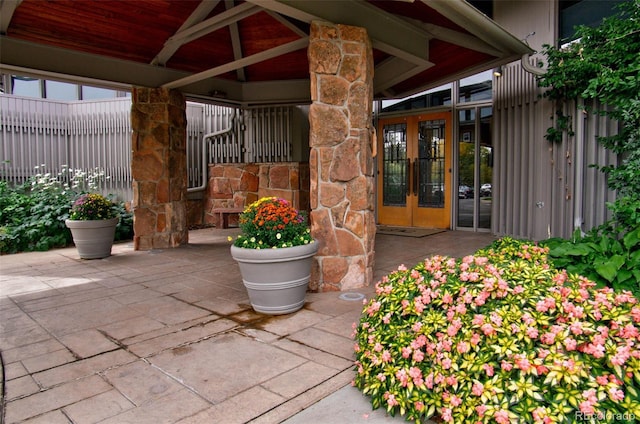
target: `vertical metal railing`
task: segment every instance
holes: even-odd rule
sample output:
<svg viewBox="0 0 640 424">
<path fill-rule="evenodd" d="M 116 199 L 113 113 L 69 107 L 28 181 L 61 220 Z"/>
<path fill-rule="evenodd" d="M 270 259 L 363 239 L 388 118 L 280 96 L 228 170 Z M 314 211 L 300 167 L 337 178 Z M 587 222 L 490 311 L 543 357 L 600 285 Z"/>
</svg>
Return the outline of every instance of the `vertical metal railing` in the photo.
<svg viewBox="0 0 640 424">
<path fill-rule="evenodd" d="M 65 102 L 5 95 L 0 94 L 0 178 L 12 184 L 21 184 L 37 172 L 55 175 L 65 167 L 87 173 L 99 168 L 108 178 L 99 185 L 101 191 L 114 194 L 123 201 L 132 198 L 130 99 L 124 98 L 89 101 Z M 214 105 L 187 102 L 187 152 L 188 188 L 199 187 L 206 183 L 206 166 L 210 163 L 278 162 L 292 161 L 292 108 L 283 106 L 255 108 L 246 110 Z"/>
</svg>

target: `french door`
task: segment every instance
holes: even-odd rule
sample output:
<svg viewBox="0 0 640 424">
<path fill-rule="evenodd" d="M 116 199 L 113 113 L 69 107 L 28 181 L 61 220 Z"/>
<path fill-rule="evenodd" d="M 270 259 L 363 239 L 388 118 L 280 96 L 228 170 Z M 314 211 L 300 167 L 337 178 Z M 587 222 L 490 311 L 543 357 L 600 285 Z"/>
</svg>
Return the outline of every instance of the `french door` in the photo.
<svg viewBox="0 0 640 424">
<path fill-rule="evenodd" d="M 433 228 L 450 228 L 451 188 L 451 112 L 437 113 L 384 119 L 380 120 L 378 130 L 378 222 L 383 225 L 406 226 Z"/>
</svg>

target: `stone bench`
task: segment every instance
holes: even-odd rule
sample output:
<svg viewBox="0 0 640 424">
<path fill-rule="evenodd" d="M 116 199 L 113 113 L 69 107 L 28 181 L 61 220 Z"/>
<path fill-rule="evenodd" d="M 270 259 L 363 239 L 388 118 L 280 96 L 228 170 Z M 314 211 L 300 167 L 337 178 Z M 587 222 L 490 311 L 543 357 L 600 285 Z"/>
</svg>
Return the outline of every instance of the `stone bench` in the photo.
<svg viewBox="0 0 640 424">
<path fill-rule="evenodd" d="M 218 228 L 224 229 L 228 228 L 229 220 L 229 216 L 232 214 L 238 214 L 243 212 L 244 208 L 213 208 L 210 212 L 218 218 L 216 220 L 217 224 L 216 224 Z"/>
</svg>

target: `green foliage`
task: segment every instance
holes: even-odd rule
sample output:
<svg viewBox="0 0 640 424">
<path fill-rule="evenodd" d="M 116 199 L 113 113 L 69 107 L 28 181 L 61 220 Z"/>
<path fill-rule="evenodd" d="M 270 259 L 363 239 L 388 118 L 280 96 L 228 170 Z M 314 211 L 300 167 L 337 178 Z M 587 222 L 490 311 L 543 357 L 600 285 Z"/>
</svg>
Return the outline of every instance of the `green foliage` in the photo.
<svg viewBox="0 0 640 424">
<path fill-rule="evenodd" d="M 71 242 L 71 235 L 64 222 L 69 216 L 69 211 L 75 198 L 85 190 L 93 190 L 98 180 L 105 177 L 100 172 L 88 173 L 74 171 L 65 168 L 58 174 L 54 176 L 48 173 L 39 173 L 36 167 L 36 173 L 25 184 L 12 188 L 4 181 L 0 181 L 0 253 L 15 253 L 25 251 L 45 251 L 52 248 L 68 246 Z M 122 204 L 112 206 L 118 214 L 122 214 L 117 235 L 121 239 L 130 239 L 132 235 L 131 213 L 125 211 Z"/>
<path fill-rule="evenodd" d="M 614 214 L 614 219 L 582 235 L 579 231 L 575 232 L 571 240 L 556 238 L 547 240 L 542 243 L 550 248 L 549 255 L 554 265 L 559 268 L 565 268 L 568 272 L 582 275 L 597 283 L 601 287 L 608 286 L 618 290 L 629 290 L 640 298 L 640 200 L 625 197 L 610 206 Z"/>
<path fill-rule="evenodd" d="M 624 196 L 637 196 L 640 191 L 640 53 L 640 0 L 631 0 L 620 5 L 617 15 L 603 20 L 602 24 L 595 28 L 582 26 L 577 29 L 578 40 L 563 48 L 546 45 L 544 49 L 548 64 L 547 72 L 539 78 L 539 85 L 548 88 L 543 95 L 556 103 L 558 107 L 556 126 L 547 130 L 547 139 L 551 141 L 561 141 L 563 132 L 570 131 L 570 116 L 563 115 L 561 106 L 564 101 L 580 98 L 597 100 L 603 107 L 592 112 L 608 116 L 620 123 L 618 135 L 600 138 L 599 142 L 612 151 L 621 155 L 623 159 L 619 165 L 601 168 L 609 177 L 609 186 Z"/>
<path fill-rule="evenodd" d="M 429 258 L 411 269 L 401 266 L 376 284 L 376 296 L 366 303 L 356 331 L 356 376 L 353 384 L 371 397 L 373 408 L 383 407 L 392 415 L 398 413 L 420 423 L 436 415 L 446 423 L 539 423 L 594 422 L 596 416 L 609 417 L 618 422 L 634 422 L 640 415 L 640 351 L 637 343 L 640 336 L 640 310 L 637 299 L 627 292 L 617 293 L 610 288 L 596 289 L 593 283 L 578 275 L 555 269 L 548 260 L 547 249 L 534 244 L 505 238 L 471 256 L 459 260 L 438 256 Z"/>
</svg>

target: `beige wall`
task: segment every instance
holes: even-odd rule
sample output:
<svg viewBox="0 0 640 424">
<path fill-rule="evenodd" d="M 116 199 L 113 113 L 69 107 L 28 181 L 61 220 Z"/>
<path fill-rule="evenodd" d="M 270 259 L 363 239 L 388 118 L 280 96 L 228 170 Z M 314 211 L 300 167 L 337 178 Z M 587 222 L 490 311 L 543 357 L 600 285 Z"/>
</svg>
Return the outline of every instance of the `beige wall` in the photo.
<svg viewBox="0 0 640 424">
<path fill-rule="evenodd" d="M 568 137 L 560 143 L 552 144 L 544 138 L 547 128 L 553 124 L 555 106 L 547 100 L 539 98 L 542 93 L 533 75 L 523 70 L 521 63 L 517 61 L 505 67 L 502 77 L 494 79 L 494 143 L 495 149 L 494 198 L 492 214 L 493 233 L 537 240 L 555 236 L 569 237 L 576 227 L 586 231 L 608 218 L 605 202 L 613 200 L 613 193 L 607 190 L 605 175 L 588 166 L 593 163 L 606 164 L 617 160 L 596 143 L 596 135 L 608 135 L 615 131 L 615 126 L 598 117 L 580 112 L 573 104 L 566 112 L 578 117 L 573 121 L 575 136 Z M 494 18 L 499 24 L 519 38 L 526 39 L 533 49 L 541 50 L 543 44 L 554 44 L 557 37 L 557 1 L 512 1 L 500 0 L 495 2 Z M 543 55 L 536 55 L 531 61 L 543 59 Z"/>
</svg>

